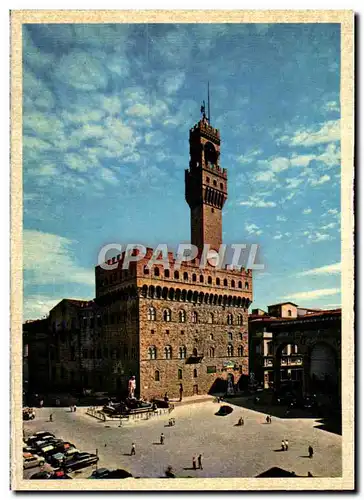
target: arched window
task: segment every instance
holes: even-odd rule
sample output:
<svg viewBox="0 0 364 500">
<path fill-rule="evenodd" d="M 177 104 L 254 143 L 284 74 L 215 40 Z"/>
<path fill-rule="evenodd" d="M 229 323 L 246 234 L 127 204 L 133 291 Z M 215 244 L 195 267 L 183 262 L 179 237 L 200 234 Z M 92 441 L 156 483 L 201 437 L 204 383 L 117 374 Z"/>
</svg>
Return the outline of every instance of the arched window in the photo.
<svg viewBox="0 0 364 500">
<path fill-rule="evenodd" d="M 178 369 L 178 378 L 180 381 L 183 377 L 183 374 L 182 369 Z"/>
<path fill-rule="evenodd" d="M 288 316 L 291 317 L 292 315 L 292 311 L 290 310 L 288 310 Z"/>
<path fill-rule="evenodd" d="M 238 349 L 238 356 L 241 357 L 243 356 L 243 346 L 239 346 Z"/>
<path fill-rule="evenodd" d="M 171 310 L 169 309 L 165 309 L 163 313 L 163 317 L 164 321 L 169 322 L 171 321 Z"/>
<path fill-rule="evenodd" d="M 243 323 L 243 317 L 240 313 L 237 318 L 237 323 L 238 325 L 242 325 Z"/>
<path fill-rule="evenodd" d="M 189 273 L 185 272 L 183 274 L 183 279 L 186 281 L 188 281 L 188 274 Z"/>
<path fill-rule="evenodd" d="M 171 277 L 170 276 L 170 271 L 167 269 L 165 269 L 164 272 L 164 276 L 167 278 Z"/>
<path fill-rule="evenodd" d="M 242 289 L 240 288 L 242 288 L 242 283 L 240 280 L 238 283 L 238 288 Z"/>
<path fill-rule="evenodd" d="M 222 191 L 224 187 L 223 183 L 220 183 L 220 188 Z"/>
<path fill-rule="evenodd" d="M 144 266 L 144 270 L 143 268 L 144 274 L 148 275 L 146 274 L 149 274 L 149 270 L 148 266 Z"/>
<path fill-rule="evenodd" d="M 148 310 L 148 320 L 151 321 L 155 321 L 156 319 L 156 309 L 154 307 L 150 307 Z"/>
<path fill-rule="evenodd" d="M 234 333 L 230 332 L 228 334 L 228 340 L 231 341 L 233 340 L 233 334 Z"/>
<path fill-rule="evenodd" d="M 209 357 L 211 358 L 215 357 L 215 351 L 214 347 L 210 347 L 209 350 Z"/>
<path fill-rule="evenodd" d="M 229 356 L 233 356 L 233 351 L 234 353 L 233 346 L 232 344 L 228 344 L 227 351 L 227 355 Z"/>
<path fill-rule="evenodd" d="M 195 282 L 196 282 L 197 278 L 196 274 L 194 272 L 192 275 L 192 281 Z"/>
<path fill-rule="evenodd" d="M 155 377 L 154 375 L 155 381 L 160 381 L 160 373 L 157 369 L 155 372 Z"/>
<path fill-rule="evenodd" d="M 248 290 L 249 288 L 249 283 L 247 282 L 245 282 L 245 289 Z"/>
<path fill-rule="evenodd" d="M 231 287 L 234 288 L 235 288 L 235 282 L 233 279 L 231 282 Z"/>
<path fill-rule="evenodd" d="M 174 277 L 175 279 L 179 279 L 179 272 L 178 271 L 174 271 Z"/>
<path fill-rule="evenodd" d="M 210 276 L 208 276 L 208 284 L 212 284 L 212 277 Z"/>
<path fill-rule="evenodd" d="M 218 285 L 219 287 L 220 283 L 220 278 L 216 278 L 216 285 Z"/>
<path fill-rule="evenodd" d="M 192 314 L 192 323 L 197 323 L 198 321 L 198 315 L 196 311 L 193 311 Z"/>
<path fill-rule="evenodd" d="M 215 180 L 213 180 L 213 185 L 216 186 L 217 186 L 217 181 Z"/>
<path fill-rule="evenodd" d="M 227 323 L 228 325 L 232 325 L 233 323 L 233 316 L 230 312 L 227 316 Z"/>
<path fill-rule="evenodd" d="M 183 322 L 182 323 L 186 322 L 186 314 L 185 310 L 180 310 L 179 313 L 179 322 Z"/>
<path fill-rule="evenodd" d="M 157 267 L 155 267 L 154 270 L 154 276 L 157 276 L 157 278 L 160 274 L 159 268 Z"/>
<path fill-rule="evenodd" d="M 208 323 L 213 324 L 214 322 L 214 315 L 213 313 L 209 313 L 208 319 Z"/>
<path fill-rule="evenodd" d="M 200 275 L 199 279 L 200 283 L 203 283 L 204 282 L 204 278 L 203 275 Z"/>
<path fill-rule="evenodd" d="M 197 369 L 194 369 L 193 372 L 193 377 L 196 378 L 197 378 L 198 374 L 197 373 Z"/>
<path fill-rule="evenodd" d="M 166 346 L 164 350 L 165 352 L 165 358 L 167 359 L 171 359 L 172 357 L 172 349 L 170 345 Z"/>
<path fill-rule="evenodd" d="M 149 357 L 149 359 L 156 359 L 157 357 L 157 350 L 155 346 L 150 346 L 148 351 Z"/>
<path fill-rule="evenodd" d="M 241 333 L 239 333 L 239 340 L 243 340 L 243 334 Z"/>
<path fill-rule="evenodd" d="M 197 350 L 198 349 L 194 348 L 192 353 L 193 357 L 197 357 L 198 355 Z"/>
<path fill-rule="evenodd" d="M 209 340 L 214 340 L 214 337 L 212 333 L 211 333 L 209 338 L 211 339 Z"/>
<path fill-rule="evenodd" d="M 179 358 L 181 359 L 185 359 L 187 354 L 187 350 L 186 346 L 181 346 L 179 349 Z"/>
<path fill-rule="evenodd" d="M 210 183 L 210 179 L 207 175 L 206 179 L 206 183 Z"/>
<path fill-rule="evenodd" d="M 224 287 L 225 286 L 228 286 L 228 282 L 226 278 L 225 278 L 223 282 Z"/>
</svg>

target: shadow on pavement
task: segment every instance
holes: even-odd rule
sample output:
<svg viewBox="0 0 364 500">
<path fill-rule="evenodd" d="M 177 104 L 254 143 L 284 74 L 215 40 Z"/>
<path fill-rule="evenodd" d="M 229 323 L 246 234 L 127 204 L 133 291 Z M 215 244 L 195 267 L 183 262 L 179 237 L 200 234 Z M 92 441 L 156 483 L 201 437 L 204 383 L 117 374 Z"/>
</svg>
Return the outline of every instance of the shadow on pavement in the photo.
<svg viewBox="0 0 364 500">
<path fill-rule="evenodd" d="M 341 418 L 342 417 L 338 416 L 335 418 L 321 418 L 315 422 L 319 425 L 315 425 L 315 428 L 336 434 L 341 435 L 342 433 L 342 429 Z"/>
</svg>

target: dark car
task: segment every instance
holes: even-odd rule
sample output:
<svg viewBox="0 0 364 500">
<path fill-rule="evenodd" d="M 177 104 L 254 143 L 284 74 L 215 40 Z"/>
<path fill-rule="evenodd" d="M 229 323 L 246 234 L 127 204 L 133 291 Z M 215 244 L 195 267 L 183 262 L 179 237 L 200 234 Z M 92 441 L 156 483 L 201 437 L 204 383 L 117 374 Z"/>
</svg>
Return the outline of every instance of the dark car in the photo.
<svg viewBox="0 0 364 500">
<path fill-rule="evenodd" d="M 89 479 L 99 479 L 107 477 L 110 472 L 110 470 L 106 468 L 100 468 L 98 469 L 93 471 L 91 475 L 90 477 L 89 475 Z"/>
<path fill-rule="evenodd" d="M 73 457 L 65 462 L 65 466 L 66 472 L 70 472 L 78 469 L 87 467 L 95 464 L 99 461 L 99 457 L 97 455 L 88 453 L 80 453 L 78 454 L 74 454 L 77 455 Z"/>
<path fill-rule="evenodd" d="M 62 471 L 55 471 L 57 472 L 51 471 L 43 471 L 34 474 L 28 479 L 72 479 L 71 477 L 66 474 Z"/>
<path fill-rule="evenodd" d="M 48 431 L 39 431 L 35 433 L 27 439 L 27 443 L 29 441 L 37 441 L 41 440 L 44 436 L 50 436 L 54 437 L 56 436 L 52 433 Z"/>
<path fill-rule="evenodd" d="M 134 477 L 129 472 L 123 469 L 119 469 L 113 470 L 111 471 L 105 468 L 100 468 L 100 469 L 93 471 L 93 472 L 89 478 L 92 479 L 124 479 L 130 477 Z"/>
</svg>

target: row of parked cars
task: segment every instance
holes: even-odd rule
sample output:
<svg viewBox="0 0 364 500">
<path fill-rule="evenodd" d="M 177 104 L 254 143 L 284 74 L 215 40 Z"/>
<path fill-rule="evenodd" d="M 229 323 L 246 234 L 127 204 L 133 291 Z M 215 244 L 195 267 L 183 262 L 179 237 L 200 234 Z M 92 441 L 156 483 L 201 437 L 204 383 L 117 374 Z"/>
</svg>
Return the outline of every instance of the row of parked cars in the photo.
<svg viewBox="0 0 364 500">
<path fill-rule="evenodd" d="M 41 431 L 35 433 L 24 441 L 23 446 L 23 468 L 26 469 L 38 466 L 41 467 L 47 464 L 54 470 L 43 470 L 32 475 L 29 479 L 73 479 L 68 475 L 73 471 L 97 464 L 99 457 L 95 454 L 80 451 L 73 443 L 57 438 L 53 433 L 46 431 Z M 106 468 L 98 468 L 91 473 L 90 479 L 124 479 L 132 476 L 129 472 L 122 469 L 110 470 Z"/>
<path fill-rule="evenodd" d="M 56 437 L 53 433 L 46 431 L 40 431 L 29 437 L 23 444 L 23 468 L 26 469 L 38 466 L 43 467 L 46 463 L 53 467 L 55 478 L 69 478 L 67 474 L 74 471 L 97 463 L 99 458 L 96 454 L 81 452 L 73 443 L 65 441 Z M 33 475 L 31 479 L 51 478 L 46 476 L 51 473 L 46 471 L 41 472 Z"/>
</svg>

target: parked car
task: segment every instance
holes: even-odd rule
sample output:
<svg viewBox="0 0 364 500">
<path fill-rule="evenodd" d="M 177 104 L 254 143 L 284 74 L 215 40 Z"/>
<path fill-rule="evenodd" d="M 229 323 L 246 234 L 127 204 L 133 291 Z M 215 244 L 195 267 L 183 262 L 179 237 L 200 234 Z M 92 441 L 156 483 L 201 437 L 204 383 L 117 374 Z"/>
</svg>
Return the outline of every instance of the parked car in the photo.
<svg viewBox="0 0 364 500">
<path fill-rule="evenodd" d="M 34 455 L 30 453 L 23 453 L 23 469 L 34 468 L 32 467 L 43 466 L 45 463 L 45 458 L 41 456 L 37 455 Z"/>
<path fill-rule="evenodd" d="M 75 454 L 75 456 L 66 461 L 65 466 L 66 472 L 71 472 L 78 469 L 87 467 L 95 464 L 99 461 L 99 457 L 97 455 L 84 452 L 85 453 L 81 453 Z"/>
<path fill-rule="evenodd" d="M 110 472 L 110 470 L 106 468 L 100 468 L 98 469 L 93 471 L 91 475 L 90 477 L 89 475 L 89 479 L 101 479 L 107 477 Z"/>
<path fill-rule="evenodd" d="M 124 479 L 130 477 L 134 477 L 129 472 L 123 469 L 118 469 L 110 471 L 109 469 L 105 468 L 101 468 L 94 471 L 93 472 L 89 478 L 90 479 Z"/>
<path fill-rule="evenodd" d="M 36 442 L 42 440 L 44 436 L 50 436 L 55 437 L 55 435 L 49 432 L 45 431 L 41 431 L 32 435 L 26 439 L 26 443 L 29 445 L 31 445 Z"/>
<path fill-rule="evenodd" d="M 62 471 L 42 471 L 32 475 L 29 479 L 71 479 L 73 478 L 66 474 Z"/>
<path fill-rule="evenodd" d="M 23 420 L 33 420 L 35 417 L 35 412 L 33 408 L 25 407 L 27 408 L 23 408 Z"/>
</svg>

